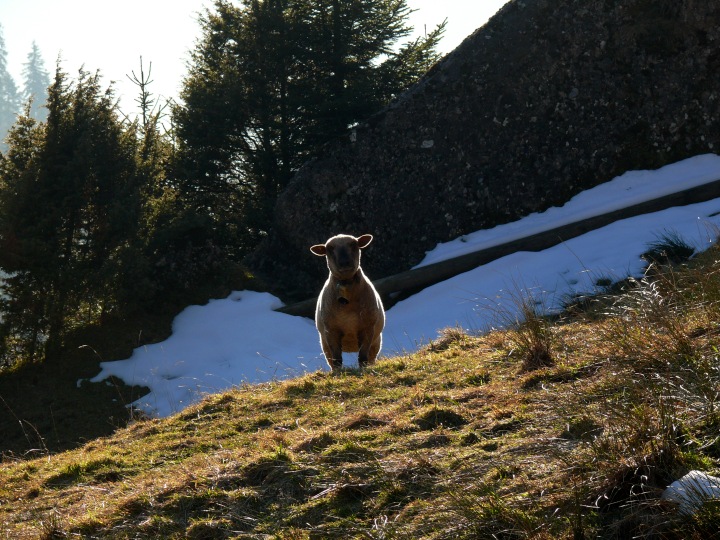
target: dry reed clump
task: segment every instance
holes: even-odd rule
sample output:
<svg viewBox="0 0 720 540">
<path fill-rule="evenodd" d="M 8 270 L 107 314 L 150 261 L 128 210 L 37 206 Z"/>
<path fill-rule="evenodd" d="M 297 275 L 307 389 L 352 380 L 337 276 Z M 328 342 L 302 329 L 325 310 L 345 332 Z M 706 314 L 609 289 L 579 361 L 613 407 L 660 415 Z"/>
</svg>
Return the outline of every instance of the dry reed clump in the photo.
<svg viewBox="0 0 720 540">
<path fill-rule="evenodd" d="M 669 365 L 675 367 L 688 361 L 696 360 L 707 344 L 707 337 L 720 334 L 720 268 L 715 260 L 719 251 L 716 246 L 681 267 L 675 261 L 682 255 L 671 255 L 680 250 L 685 257 L 691 249 L 680 238 L 673 237 L 664 244 L 657 244 L 649 251 L 662 253 L 669 261 L 661 264 L 652 259 L 644 278 L 627 280 L 621 294 L 616 296 L 605 313 L 611 323 L 605 337 L 607 341 L 615 345 L 619 357 L 632 358 L 643 366 L 654 369 Z"/>
<path fill-rule="evenodd" d="M 544 368 L 553 367 L 556 363 L 555 351 L 557 346 L 556 333 L 551 321 L 547 317 L 542 315 L 536 303 L 530 298 L 523 298 L 519 306 L 520 310 L 520 317 L 514 326 L 511 335 L 511 339 L 517 348 L 519 356 L 522 360 L 521 371 L 526 372 L 533 371 Z"/>
<path fill-rule="evenodd" d="M 661 369 L 669 363 L 674 363 L 692 353 L 692 345 L 686 322 L 686 315 L 690 309 L 677 289 L 670 287 L 671 282 L 664 279 L 655 279 L 629 280 L 626 292 L 617 298 L 608 311 L 610 323 L 606 328 L 606 340 L 615 345 L 617 357 L 634 359 L 636 369 Z"/>
<path fill-rule="evenodd" d="M 494 312 L 498 327 L 506 329 L 503 333 L 503 341 L 507 341 L 510 347 L 509 356 L 521 359 L 520 372 L 527 372 L 555 366 L 557 361 L 557 354 L 561 347 L 561 343 L 552 317 L 546 315 L 545 293 L 528 288 L 515 283 L 512 288 L 501 292 L 497 300 L 483 307 Z"/>
<path fill-rule="evenodd" d="M 706 261 L 712 254 L 704 254 L 705 259 L 680 269 L 671 265 L 656 267 L 643 279 L 629 281 L 626 290 L 616 298 L 606 313 L 607 321 L 602 327 L 604 339 L 611 346 L 614 374 L 605 384 L 606 397 L 602 411 L 603 433 L 589 444 L 590 454 L 598 469 L 604 472 L 605 485 L 597 487 L 594 503 L 601 517 L 601 528 L 612 538 L 704 538 L 707 518 L 689 519 L 678 515 L 673 507 L 660 500 L 660 495 L 667 485 L 693 468 L 715 468 L 720 454 L 714 450 L 718 432 L 707 427 L 720 425 L 717 406 L 720 395 L 720 353 L 711 336 L 716 335 L 720 324 L 718 305 L 720 298 L 720 283 L 716 261 Z"/>
</svg>

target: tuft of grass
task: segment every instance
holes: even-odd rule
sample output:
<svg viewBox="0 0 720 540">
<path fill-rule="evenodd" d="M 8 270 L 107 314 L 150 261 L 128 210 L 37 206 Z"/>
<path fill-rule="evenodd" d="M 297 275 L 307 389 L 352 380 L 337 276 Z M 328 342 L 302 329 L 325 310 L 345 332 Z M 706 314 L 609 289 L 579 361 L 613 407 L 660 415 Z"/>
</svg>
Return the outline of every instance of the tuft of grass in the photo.
<svg viewBox="0 0 720 540">
<path fill-rule="evenodd" d="M 509 290 L 501 292 L 495 304 L 486 308 L 494 311 L 499 327 L 511 330 L 503 333 L 506 339 L 510 341 L 511 347 L 510 355 L 521 359 L 520 372 L 529 372 L 554 366 L 557 360 L 557 353 L 561 345 L 557 337 L 555 318 L 546 315 L 545 293 L 515 283 Z"/>
<path fill-rule="evenodd" d="M 429 343 L 428 348 L 432 351 L 443 351 L 455 346 L 461 346 L 470 343 L 469 335 L 463 328 L 459 326 L 449 327 L 440 330 L 438 338 Z"/>
<path fill-rule="evenodd" d="M 657 237 L 655 241 L 651 242 L 648 246 L 648 249 L 640 257 L 652 265 L 679 264 L 688 261 L 696 251 L 694 247 L 688 243 L 675 231 L 670 230 L 663 233 Z"/>
<path fill-rule="evenodd" d="M 482 483 L 469 489 L 465 488 L 461 490 L 451 489 L 446 493 L 451 511 L 449 517 L 454 521 L 453 525 L 448 524 L 447 530 L 440 538 L 458 538 L 465 539 L 488 538 L 503 538 L 508 540 L 534 538 L 552 538 L 544 531 L 546 527 L 536 513 L 530 510 L 531 503 L 529 497 L 506 497 L 500 486 Z"/>
<path fill-rule="evenodd" d="M 611 323 L 607 328 L 606 339 L 618 348 L 617 353 L 621 356 L 633 355 L 640 364 L 654 370 L 669 363 L 676 364 L 691 356 L 693 351 L 692 340 L 685 322 L 685 315 L 689 307 L 683 300 L 677 289 L 668 281 L 645 278 L 641 280 L 630 280 L 628 291 L 616 298 L 608 313 Z"/>
<path fill-rule="evenodd" d="M 514 325 L 514 331 L 511 338 L 517 347 L 522 362 L 521 371 L 527 372 L 554 366 L 556 362 L 554 353 L 555 345 L 555 337 L 554 328 L 549 318 L 543 315 L 542 304 L 538 304 L 533 298 L 527 295 L 517 295 L 516 300 L 519 316 Z"/>
</svg>

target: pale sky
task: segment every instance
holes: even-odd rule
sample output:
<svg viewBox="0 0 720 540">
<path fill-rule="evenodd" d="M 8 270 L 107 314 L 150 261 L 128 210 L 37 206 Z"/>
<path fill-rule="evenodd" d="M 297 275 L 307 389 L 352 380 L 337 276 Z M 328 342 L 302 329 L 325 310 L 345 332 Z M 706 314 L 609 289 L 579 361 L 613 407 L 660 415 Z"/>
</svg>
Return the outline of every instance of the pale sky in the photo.
<svg viewBox="0 0 720 540">
<path fill-rule="evenodd" d="M 133 71 L 139 74 L 139 59 L 141 55 L 146 68 L 151 61 L 153 83 L 149 89 L 156 95 L 173 98 L 177 96 L 191 50 L 200 34 L 197 15 L 205 5 L 212 6 L 212 0 L 126 0 L 114 2 L 103 0 L 0 0 L 0 17 L 8 55 L 9 69 L 18 87 L 22 86 L 22 66 L 26 61 L 33 41 L 37 42 L 46 66 L 52 77 L 57 58 L 61 58 L 63 69 L 74 78 L 81 66 L 92 73 L 100 69 L 105 87 L 114 81 L 117 94 L 121 97 L 121 109 L 127 113 L 135 112 L 136 87 L 125 77 Z M 419 35 L 448 18 L 448 27 L 439 47 L 442 53 L 450 52 L 466 37 L 481 26 L 505 4 L 508 0 L 408 0 L 408 5 L 417 11 L 411 15 L 410 23 Z"/>
</svg>

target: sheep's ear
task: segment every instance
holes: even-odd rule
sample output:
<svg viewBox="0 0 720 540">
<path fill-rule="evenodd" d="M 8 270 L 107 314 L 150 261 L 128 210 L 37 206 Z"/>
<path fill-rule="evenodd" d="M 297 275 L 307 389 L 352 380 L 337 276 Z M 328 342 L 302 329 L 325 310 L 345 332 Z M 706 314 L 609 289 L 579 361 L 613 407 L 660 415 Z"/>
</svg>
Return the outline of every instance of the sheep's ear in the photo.
<svg viewBox="0 0 720 540">
<path fill-rule="evenodd" d="M 319 245 L 314 245 L 310 247 L 310 251 L 314 254 L 318 256 L 325 256 L 326 254 L 326 248 L 324 244 L 317 244 Z"/>
<path fill-rule="evenodd" d="M 365 234 L 357 238 L 358 246 L 361 249 L 366 247 L 370 244 L 373 239 L 373 236 L 369 234 Z"/>
</svg>

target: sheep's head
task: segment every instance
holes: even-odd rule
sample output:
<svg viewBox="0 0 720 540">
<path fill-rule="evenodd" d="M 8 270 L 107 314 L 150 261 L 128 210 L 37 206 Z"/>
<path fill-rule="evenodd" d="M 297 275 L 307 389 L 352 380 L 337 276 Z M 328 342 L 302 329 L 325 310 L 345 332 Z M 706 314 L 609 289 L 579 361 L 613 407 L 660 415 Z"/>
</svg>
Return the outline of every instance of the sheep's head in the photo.
<svg viewBox="0 0 720 540">
<path fill-rule="evenodd" d="M 352 236 L 341 234 L 331 238 L 324 244 L 313 245 L 310 249 L 316 256 L 326 256 L 328 267 L 333 276 L 339 280 L 348 280 L 354 277 L 360 266 L 360 250 L 368 246 L 373 238 L 369 233 L 356 238 Z"/>
</svg>

